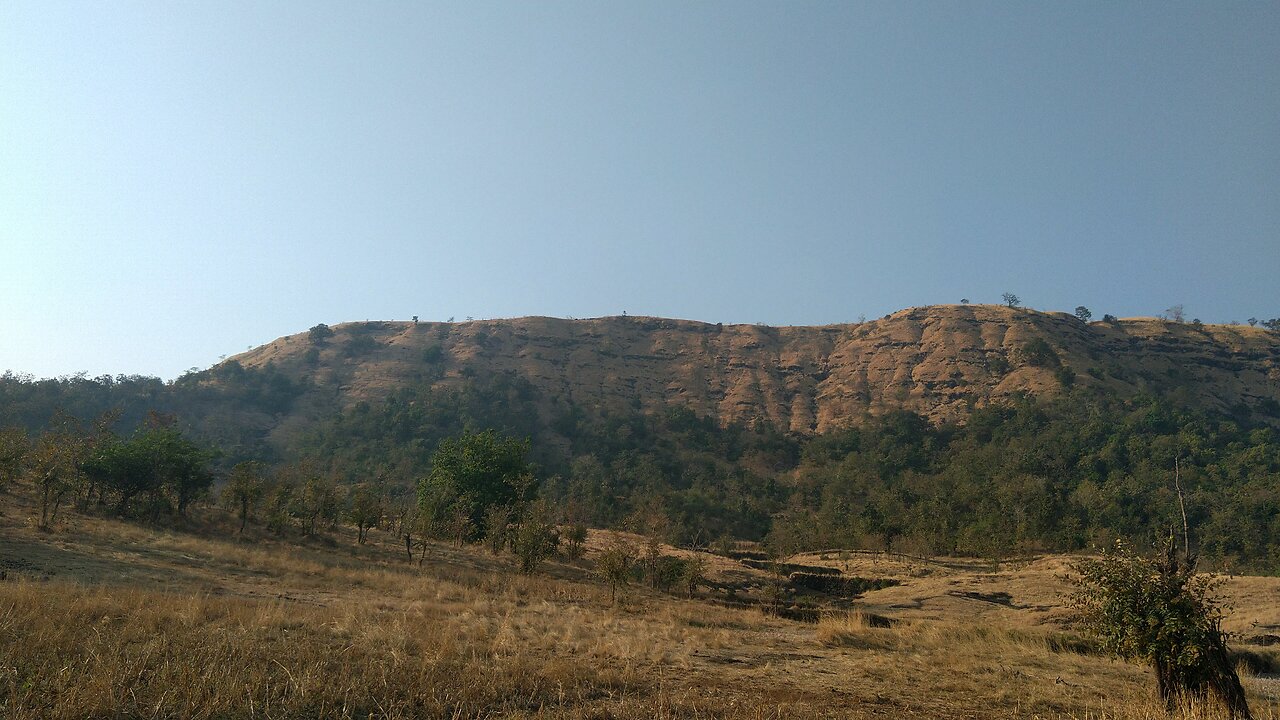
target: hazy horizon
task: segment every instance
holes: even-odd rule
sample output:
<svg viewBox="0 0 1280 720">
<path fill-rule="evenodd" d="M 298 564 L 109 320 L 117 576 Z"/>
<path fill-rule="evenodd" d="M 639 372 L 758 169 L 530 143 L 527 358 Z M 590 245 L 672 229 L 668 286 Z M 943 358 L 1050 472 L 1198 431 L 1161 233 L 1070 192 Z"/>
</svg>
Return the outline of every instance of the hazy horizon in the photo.
<svg viewBox="0 0 1280 720">
<path fill-rule="evenodd" d="M 714 322 L 816 325 L 875 318 L 907 307 L 960 302 L 997 303 L 1007 290 L 1035 309 L 1149 317 L 1181 303 L 1188 316 L 1219 324 L 1280 315 L 1280 5 L 1071 5 L 868 3 L 858 5 L 470 3 L 455 6 L 231 3 L 199 5 L 12 2 L 0 8 L 0 241 L 7 263 L 0 289 L 0 369 L 39 376 L 139 374 L 169 377 L 322 322 L 479 317 L 652 315 Z"/>
</svg>

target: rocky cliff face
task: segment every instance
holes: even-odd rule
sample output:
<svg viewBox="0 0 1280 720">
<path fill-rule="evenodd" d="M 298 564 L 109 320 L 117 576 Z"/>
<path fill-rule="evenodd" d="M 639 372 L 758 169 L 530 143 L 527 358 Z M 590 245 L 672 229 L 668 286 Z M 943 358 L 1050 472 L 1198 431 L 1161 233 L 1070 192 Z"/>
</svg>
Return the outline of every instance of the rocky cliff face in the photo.
<svg viewBox="0 0 1280 720">
<path fill-rule="evenodd" d="M 797 433 L 821 432 L 895 409 L 910 409 L 936 420 L 961 420 L 971 409 L 1020 393 L 1051 396 L 1070 384 L 1098 387 L 1125 396 L 1142 392 L 1169 395 L 1210 410 L 1280 416 L 1280 334 L 1243 326 L 1175 324 L 1147 318 L 1085 324 L 1070 315 L 983 305 L 914 307 L 872 322 L 814 327 L 775 327 L 713 324 L 646 317 L 614 317 L 580 320 L 535 317 L 450 323 L 369 322 L 335 325 L 333 336 L 318 346 L 304 331 L 231 358 L 248 368 L 273 363 L 282 370 L 313 378 L 324 392 L 336 392 L 344 404 L 376 399 L 407 383 L 431 382 L 443 387 L 496 373 L 527 379 L 543 402 L 566 401 L 586 410 L 653 411 L 675 403 L 726 421 L 765 420 Z"/>
</svg>

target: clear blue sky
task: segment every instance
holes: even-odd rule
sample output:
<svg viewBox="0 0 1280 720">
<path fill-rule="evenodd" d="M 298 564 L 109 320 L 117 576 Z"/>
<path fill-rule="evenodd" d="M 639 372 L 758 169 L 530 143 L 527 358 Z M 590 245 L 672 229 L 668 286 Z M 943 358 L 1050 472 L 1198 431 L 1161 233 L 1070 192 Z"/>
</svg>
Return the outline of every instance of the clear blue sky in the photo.
<svg viewBox="0 0 1280 720">
<path fill-rule="evenodd" d="M 1207 323 L 1280 316 L 1280 3 L 541 2 L 201 2 L 108 3 L 7 0 L 0 9 L 0 368 L 48 376 L 75 372 L 156 374 L 166 378 L 319 322 L 380 319 L 647 314 L 712 321 L 818 324 L 874 317 L 903 307 L 957 301 L 994 302 L 1011 290 L 1035 308 L 1150 316 L 1178 302 Z"/>
</svg>

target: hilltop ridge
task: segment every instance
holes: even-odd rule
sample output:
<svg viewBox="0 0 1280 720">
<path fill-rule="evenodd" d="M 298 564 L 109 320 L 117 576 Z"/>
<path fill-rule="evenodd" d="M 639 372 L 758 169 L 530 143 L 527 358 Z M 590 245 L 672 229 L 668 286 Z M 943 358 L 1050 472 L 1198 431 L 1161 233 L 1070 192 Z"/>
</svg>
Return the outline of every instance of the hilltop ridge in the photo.
<svg viewBox="0 0 1280 720">
<path fill-rule="evenodd" d="M 249 369 L 271 366 L 336 393 L 341 405 L 377 400 L 408 384 L 426 382 L 442 388 L 457 385 L 472 377 L 503 375 L 528 381 L 544 404 L 563 402 L 596 411 L 654 411 L 677 404 L 722 421 L 766 421 L 787 432 L 820 433 L 897 409 L 911 410 L 936 421 L 962 421 L 970 410 L 1021 394 L 1051 397 L 1071 385 L 1093 387 L 1121 397 L 1145 393 L 1170 397 L 1214 412 L 1280 416 L 1280 335 L 1256 327 L 1178 323 L 1146 317 L 1085 324 L 1070 314 L 991 305 L 944 305 L 910 308 L 867 322 L 818 326 L 727 325 L 641 316 L 618 316 L 576 320 L 534 317 L 449 323 L 381 321 L 344 323 L 331 327 L 333 336 L 318 342 L 302 331 L 227 359 Z"/>
</svg>

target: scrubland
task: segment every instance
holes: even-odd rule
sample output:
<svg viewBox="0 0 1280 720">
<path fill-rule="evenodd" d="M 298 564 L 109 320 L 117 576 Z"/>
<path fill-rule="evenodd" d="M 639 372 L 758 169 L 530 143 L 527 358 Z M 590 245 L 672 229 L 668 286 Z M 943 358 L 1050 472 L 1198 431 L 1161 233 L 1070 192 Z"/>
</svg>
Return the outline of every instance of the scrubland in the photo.
<svg viewBox="0 0 1280 720">
<path fill-rule="evenodd" d="M 1128 720 L 1163 717 L 1147 669 L 1102 658 L 1088 639 L 1075 634 L 1061 609 L 1067 562 L 1060 558 L 996 564 L 826 553 L 800 560 L 843 565 L 860 575 L 895 577 L 901 584 L 821 608 L 817 623 L 789 620 L 725 602 L 728 588 L 767 581 L 766 574 L 718 556 L 708 559 L 710 588 L 688 599 L 632 585 L 611 603 L 609 588 L 591 577 L 591 558 L 606 538 L 594 532 L 585 561 L 551 562 L 531 577 L 517 574 L 510 559 L 475 548 L 431 543 L 421 564 L 376 529 L 367 545 L 357 545 L 354 531 L 335 527 L 322 539 L 277 539 L 253 529 L 243 538 L 213 509 L 182 530 L 152 528 L 70 513 L 52 532 L 36 530 L 21 496 L 0 497 L 0 716 L 7 718 L 482 718 L 1082 718 Z M 1280 621 L 1280 585 L 1270 578 L 1238 578 L 1226 585 L 1236 609 L 1231 628 L 1261 643 Z M 1254 645 L 1244 679 L 1256 717 L 1275 718 L 1280 710 L 1275 653 Z M 1191 708 L 1185 718 L 1213 717 L 1211 709 Z"/>
</svg>

